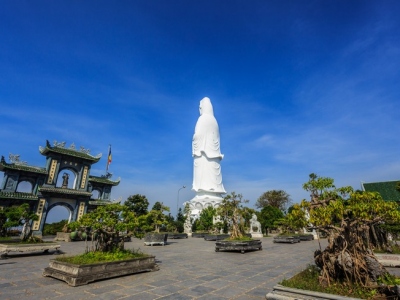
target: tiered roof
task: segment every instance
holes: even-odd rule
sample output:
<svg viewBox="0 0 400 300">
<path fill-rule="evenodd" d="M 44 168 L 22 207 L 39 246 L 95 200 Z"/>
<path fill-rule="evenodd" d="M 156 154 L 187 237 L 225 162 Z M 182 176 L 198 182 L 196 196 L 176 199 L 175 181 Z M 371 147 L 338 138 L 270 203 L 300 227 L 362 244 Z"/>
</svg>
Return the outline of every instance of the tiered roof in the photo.
<svg viewBox="0 0 400 300">
<path fill-rule="evenodd" d="M 0 171 L 4 171 L 8 169 L 9 169 L 28 172 L 35 173 L 43 174 L 47 174 L 48 172 L 45 168 L 27 165 L 28 164 L 16 163 L 7 163 L 5 160 L 4 156 L 1 156 L 0 165 Z"/>
<path fill-rule="evenodd" d="M 89 196 L 93 195 L 89 192 L 72 189 L 55 187 L 47 187 L 41 186 L 40 188 L 39 186 L 39 191 L 43 193 L 47 193 L 64 194 L 82 196 Z"/>
<path fill-rule="evenodd" d="M 46 144 L 46 146 L 44 147 L 39 146 L 39 150 L 42 155 L 46 155 L 49 153 L 55 153 L 59 154 L 66 155 L 82 159 L 95 163 L 99 161 L 102 156 L 102 154 L 101 153 L 95 156 L 90 155 L 88 150 L 82 149 L 84 148 L 78 149 L 80 150 L 75 149 L 75 146 L 71 146 L 70 148 L 65 148 L 65 143 L 56 144 L 55 146 L 51 146 L 49 141 L 47 139 Z"/>
<path fill-rule="evenodd" d="M 400 201 L 400 191 L 398 190 L 400 186 L 400 180 L 396 180 L 394 181 L 375 182 L 371 183 L 362 183 L 362 186 L 365 191 L 374 192 L 379 192 L 382 197 L 385 201 Z"/>
<path fill-rule="evenodd" d="M 31 193 L 17 192 L 10 192 L 0 191 L 0 198 L 14 199 L 19 200 L 30 200 L 34 201 L 38 200 L 38 197 L 35 195 Z"/>
<path fill-rule="evenodd" d="M 108 177 L 98 176 L 94 176 L 90 175 L 89 178 L 89 182 L 93 182 L 97 183 L 106 184 L 114 186 L 117 186 L 120 182 L 120 178 L 114 181 L 107 178 Z"/>
</svg>

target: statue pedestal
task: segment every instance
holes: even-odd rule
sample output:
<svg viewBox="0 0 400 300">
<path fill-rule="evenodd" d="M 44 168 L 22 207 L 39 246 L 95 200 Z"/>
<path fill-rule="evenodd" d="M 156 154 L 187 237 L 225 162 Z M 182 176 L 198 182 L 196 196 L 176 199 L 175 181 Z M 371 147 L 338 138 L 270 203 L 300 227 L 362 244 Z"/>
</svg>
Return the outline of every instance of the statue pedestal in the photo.
<svg viewBox="0 0 400 300">
<path fill-rule="evenodd" d="M 202 210 L 210 206 L 215 208 L 219 207 L 223 199 L 223 198 L 220 193 L 205 192 L 201 191 L 203 192 L 198 192 L 194 198 L 184 204 L 188 203 L 190 208 L 191 213 L 191 217 L 195 219 L 198 218 Z"/>
<path fill-rule="evenodd" d="M 257 238 L 258 239 L 263 237 L 263 234 L 261 233 L 251 233 L 252 238 Z"/>
</svg>

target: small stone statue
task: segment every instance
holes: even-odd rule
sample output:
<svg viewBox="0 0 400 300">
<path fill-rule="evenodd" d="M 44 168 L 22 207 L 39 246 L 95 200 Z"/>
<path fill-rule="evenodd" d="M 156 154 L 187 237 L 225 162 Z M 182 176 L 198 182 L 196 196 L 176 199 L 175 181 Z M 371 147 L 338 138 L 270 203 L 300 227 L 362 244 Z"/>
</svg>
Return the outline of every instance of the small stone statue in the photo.
<svg viewBox="0 0 400 300">
<path fill-rule="evenodd" d="M 68 173 L 64 173 L 62 177 L 63 179 L 62 188 L 68 188 L 68 183 L 69 175 Z"/>
<path fill-rule="evenodd" d="M 259 221 L 258 222 L 257 217 L 254 213 L 250 221 L 250 232 L 253 233 L 261 233 L 261 225 Z"/>
</svg>

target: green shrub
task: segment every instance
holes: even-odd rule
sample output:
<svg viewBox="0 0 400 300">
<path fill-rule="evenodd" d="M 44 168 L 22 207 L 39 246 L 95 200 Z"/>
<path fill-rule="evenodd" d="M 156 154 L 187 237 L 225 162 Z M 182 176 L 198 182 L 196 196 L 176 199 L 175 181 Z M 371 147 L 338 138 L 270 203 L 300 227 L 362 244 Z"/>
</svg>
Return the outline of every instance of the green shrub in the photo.
<svg viewBox="0 0 400 300">
<path fill-rule="evenodd" d="M 72 256 L 57 257 L 56 260 L 59 261 L 74 264 L 81 265 L 98 263 L 105 262 L 117 261 L 131 259 L 145 257 L 149 256 L 138 250 L 117 250 L 110 252 L 102 252 L 100 251 L 88 252 L 80 255 Z"/>
</svg>

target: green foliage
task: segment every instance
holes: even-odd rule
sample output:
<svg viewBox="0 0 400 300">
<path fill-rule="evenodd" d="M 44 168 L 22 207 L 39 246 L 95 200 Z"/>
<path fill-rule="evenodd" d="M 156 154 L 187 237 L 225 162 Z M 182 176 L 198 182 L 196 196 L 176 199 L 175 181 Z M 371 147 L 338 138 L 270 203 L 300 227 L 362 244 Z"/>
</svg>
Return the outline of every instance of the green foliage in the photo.
<svg viewBox="0 0 400 300">
<path fill-rule="evenodd" d="M 283 212 L 279 209 L 270 205 L 266 205 L 268 206 L 263 207 L 261 211 L 262 212 L 259 212 L 257 216 L 259 221 L 260 222 L 263 229 L 273 229 L 277 228 L 277 226 L 276 222 L 284 217 L 284 216 Z"/>
<path fill-rule="evenodd" d="M 138 250 L 114 250 L 116 251 L 105 252 L 97 251 L 84 253 L 84 254 L 73 256 L 57 257 L 56 260 L 59 261 L 78 265 L 82 265 L 98 263 L 125 260 L 137 258 L 147 257 L 148 255 L 144 254 Z"/>
<path fill-rule="evenodd" d="M 329 286 L 321 285 L 319 281 L 320 270 L 314 265 L 306 267 L 307 268 L 293 277 L 289 279 L 284 279 L 280 284 L 287 287 L 300 289 L 307 290 L 324 293 L 333 294 L 350 297 L 365 299 L 370 299 L 379 293 L 379 289 L 368 289 L 361 285 L 347 283 L 334 281 Z"/>
<path fill-rule="evenodd" d="M 112 252 L 117 249 L 124 250 L 124 245 L 122 235 L 123 232 L 132 231 L 134 232 L 138 225 L 138 219 L 135 215 L 127 206 L 116 203 L 107 205 L 100 206 L 94 211 L 88 213 L 82 216 L 78 223 L 80 227 L 90 228 L 92 235 L 92 244 L 94 240 L 96 240 L 91 250 L 87 249 L 87 251 L 95 251 Z"/>
<path fill-rule="evenodd" d="M 293 219 L 301 220 L 301 215 L 308 213 L 309 217 L 308 221 L 314 229 L 320 230 L 327 234 L 329 246 L 324 249 L 317 250 L 314 254 L 314 259 L 317 266 L 322 269 L 320 281 L 328 285 L 335 281 L 345 281 L 349 284 L 358 284 L 371 287 L 377 276 L 382 276 L 388 273 L 371 254 L 373 247 L 387 246 L 387 239 L 378 229 L 378 224 L 400 224 L 400 211 L 398 205 L 394 202 L 388 202 L 383 200 L 378 192 L 354 191 L 350 186 L 338 188 L 334 185 L 334 179 L 326 177 L 320 177 L 315 174 L 310 174 L 308 182 L 303 185 L 304 189 L 311 193 L 311 201 L 303 200 L 300 206 L 292 210 L 291 216 L 295 210 L 299 215 Z M 369 260 L 376 260 L 376 265 L 372 264 Z M 342 263 L 345 258 L 347 263 Z"/>
<path fill-rule="evenodd" d="M 290 232 L 297 231 L 308 226 L 308 221 L 306 217 L 306 211 L 298 204 L 294 204 L 292 207 L 291 211 L 285 217 L 282 221 L 281 223 L 283 228 L 285 232 Z"/>
<path fill-rule="evenodd" d="M 24 226 L 21 235 L 22 240 L 26 240 L 31 238 L 32 234 L 31 229 L 30 231 L 30 226 L 32 222 L 38 220 L 38 215 L 31 210 L 29 204 L 25 203 L 23 205 L 17 206 L 8 207 L 0 210 L 0 235 L 3 236 L 7 235 L 7 229 L 13 227 Z"/>
<path fill-rule="evenodd" d="M 216 209 L 210 206 L 201 211 L 197 224 L 197 230 L 206 231 L 211 231 L 213 228 L 214 227 L 213 220 L 216 215 Z"/>
<path fill-rule="evenodd" d="M 46 223 L 44 227 L 43 234 L 44 235 L 54 235 L 58 232 L 62 232 L 62 231 L 64 227 L 68 222 L 67 220 L 61 220 L 61 221 L 49 224 L 50 223 Z"/>
<path fill-rule="evenodd" d="M 166 228 L 164 230 L 171 229 L 170 225 L 171 217 L 173 222 L 173 217 L 169 215 L 165 215 L 164 212 L 169 212 L 169 207 L 165 206 L 160 202 L 156 202 L 152 210 L 145 215 L 139 216 L 137 220 L 138 222 L 137 227 L 140 231 L 137 236 L 140 237 L 144 236 L 144 233 L 152 231 L 156 232 L 160 232 L 161 227 Z"/>
<path fill-rule="evenodd" d="M 242 195 L 234 192 L 226 196 L 221 203 L 221 204 L 217 209 L 217 213 L 221 218 L 223 222 L 229 226 L 229 230 L 231 233 L 231 239 L 235 239 L 243 237 L 245 233 L 245 220 L 243 216 L 245 209 L 243 205 L 244 203 L 248 203 L 248 200 L 244 200 Z"/>
<path fill-rule="evenodd" d="M 146 196 L 138 194 L 136 194 L 128 197 L 126 201 L 125 200 L 124 205 L 128 207 L 128 209 L 134 212 L 136 216 L 139 216 L 147 214 L 148 212 L 149 201 L 147 200 Z"/>
<path fill-rule="evenodd" d="M 262 209 L 264 207 L 269 205 L 277 208 L 282 211 L 286 211 L 285 210 L 287 206 L 291 201 L 290 195 L 286 192 L 282 190 L 271 190 L 266 192 L 265 192 L 258 198 L 256 203 L 255 206 Z"/>
<path fill-rule="evenodd" d="M 162 211 L 164 206 L 163 205 L 163 204 L 157 201 L 157 203 L 156 201 L 152 208 L 152 210 L 155 210 Z"/>
</svg>

